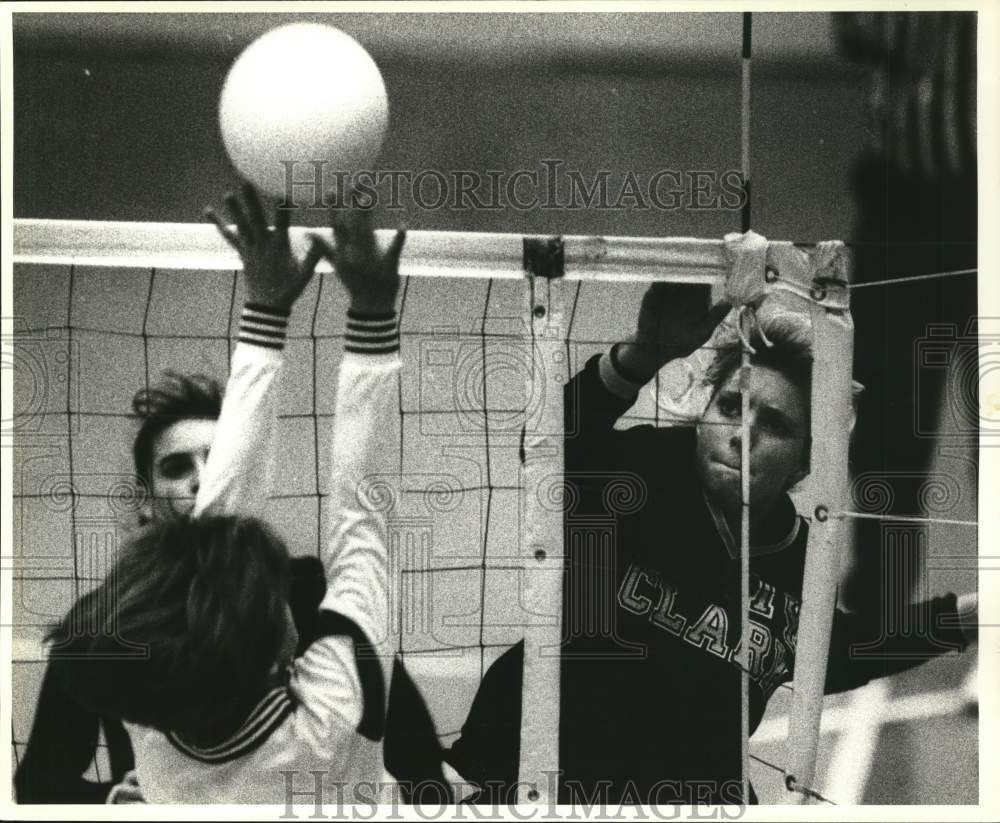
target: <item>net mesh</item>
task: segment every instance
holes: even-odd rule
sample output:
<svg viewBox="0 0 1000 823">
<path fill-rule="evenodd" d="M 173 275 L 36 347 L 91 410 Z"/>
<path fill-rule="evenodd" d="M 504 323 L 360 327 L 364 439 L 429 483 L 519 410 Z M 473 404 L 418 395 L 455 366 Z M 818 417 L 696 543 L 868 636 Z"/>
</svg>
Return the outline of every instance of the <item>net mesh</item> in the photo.
<svg viewBox="0 0 1000 823">
<path fill-rule="evenodd" d="M 136 267 L 109 250 L 104 265 L 17 263 L 14 272 L 14 365 L 16 430 L 14 508 L 14 625 L 17 689 L 14 736 L 17 755 L 26 742 L 44 657 L 39 641 L 46 627 L 102 578 L 143 500 L 136 494 L 130 447 L 138 426 L 129 411 L 133 392 L 154 383 L 165 370 L 205 374 L 224 383 L 243 298 L 242 276 L 233 270 L 185 270 Z M 501 651 L 521 638 L 525 616 L 519 608 L 518 587 L 522 500 L 520 447 L 525 418 L 542 399 L 529 380 L 532 354 L 525 311 L 528 281 L 413 277 L 404 282 L 401 313 L 403 371 L 399 399 L 400 469 L 405 479 L 391 527 L 404 578 L 397 606 L 400 650 L 425 691 L 443 738 L 457 734 L 484 670 Z M 316 277 L 295 306 L 289 330 L 278 425 L 279 461 L 264 518 L 279 530 L 294 555 L 317 554 L 327 519 L 328 453 L 346 299 L 342 288 L 329 273 Z M 572 302 L 566 347 L 571 373 L 632 328 L 645 283 L 572 283 Z M 651 393 L 643 393 L 620 425 L 657 421 L 663 414 Z"/>
<path fill-rule="evenodd" d="M 566 282 L 565 355 L 559 364 L 534 364 L 527 307 L 530 281 L 524 277 L 405 277 L 401 300 L 400 471 L 404 481 L 390 521 L 390 538 L 399 562 L 399 600 L 392 605 L 400 652 L 424 693 L 445 744 L 456 737 L 484 673 L 499 654 L 523 637 L 525 623 L 535 618 L 521 601 L 524 545 L 523 433 L 526 420 L 538 412 L 546 367 L 570 374 L 631 332 L 647 282 L 644 277 Z M 141 506 L 129 450 L 138 426 L 129 409 L 134 391 L 151 386 L 165 370 L 205 374 L 224 384 L 243 300 L 243 281 L 239 271 L 192 263 L 189 268 L 136 266 L 136 247 L 118 256 L 113 242 L 96 254 L 90 249 L 76 262 L 18 262 L 14 271 L 15 482 L 13 531 L 15 672 L 14 756 L 24 753 L 44 664 L 41 634 L 81 595 L 101 581 Z M 261 515 L 280 532 L 293 555 L 317 555 L 325 529 L 335 382 L 341 355 L 346 293 L 331 273 L 317 274 L 296 305 L 289 326 L 278 425 L 279 458 L 270 500 Z M 664 369 L 617 425 L 691 423 L 692 369 Z M 193 227 L 145 225 L 137 244 L 154 248 L 181 246 Z M 643 267 L 655 267 L 658 258 L 680 268 L 688 261 L 651 241 L 634 240 Z M 91 771 L 94 778 L 109 774 L 103 742 Z M 72 246 L 81 227 L 67 229 Z"/>
</svg>

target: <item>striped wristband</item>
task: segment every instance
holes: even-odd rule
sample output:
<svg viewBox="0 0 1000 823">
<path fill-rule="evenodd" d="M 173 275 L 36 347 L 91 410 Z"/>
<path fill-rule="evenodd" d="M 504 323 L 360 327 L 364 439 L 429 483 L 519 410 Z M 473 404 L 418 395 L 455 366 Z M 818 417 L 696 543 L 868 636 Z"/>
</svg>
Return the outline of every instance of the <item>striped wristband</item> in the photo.
<svg viewBox="0 0 1000 823">
<path fill-rule="evenodd" d="M 395 311 L 376 314 L 365 313 L 349 309 L 347 315 L 345 342 L 345 351 L 358 354 L 389 354 L 399 351 L 399 334 L 397 318 Z"/>
<path fill-rule="evenodd" d="M 280 350 L 284 348 L 290 311 L 283 311 L 253 303 L 246 303 L 243 308 L 240 321 L 238 340 L 244 343 L 271 349 Z"/>
</svg>

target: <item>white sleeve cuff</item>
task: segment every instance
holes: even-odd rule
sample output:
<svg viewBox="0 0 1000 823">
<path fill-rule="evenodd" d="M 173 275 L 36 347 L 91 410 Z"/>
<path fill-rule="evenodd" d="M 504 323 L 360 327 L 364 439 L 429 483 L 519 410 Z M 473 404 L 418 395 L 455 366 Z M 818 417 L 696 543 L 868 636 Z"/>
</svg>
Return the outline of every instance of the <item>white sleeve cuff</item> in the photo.
<svg viewBox="0 0 1000 823">
<path fill-rule="evenodd" d="M 605 352 L 601 357 L 599 363 L 599 375 L 602 383 L 611 393 L 625 400 L 634 400 L 642 386 L 633 382 L 620 374 L 613 364 L 610 352 Z"/>
</svg>

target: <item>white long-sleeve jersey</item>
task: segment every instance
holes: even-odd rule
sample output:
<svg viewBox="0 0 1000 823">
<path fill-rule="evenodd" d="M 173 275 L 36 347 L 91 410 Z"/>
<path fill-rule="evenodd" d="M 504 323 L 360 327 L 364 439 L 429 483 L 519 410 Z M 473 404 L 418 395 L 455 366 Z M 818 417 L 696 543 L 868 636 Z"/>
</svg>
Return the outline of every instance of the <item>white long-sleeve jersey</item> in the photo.
<svg viewBox="0 0 1000 823">
<path fill-rule="evenodd" d="M 328 586 L 321 608 L 324 634 L 293 662 L 287 686 L 276 687 L 263 697 L 236 733 L 210 747 L 193 746 L 174 735 L 130 725 L 140 787 L 151 803 L 310 803 L 318 786 L 328 803 L 374 798 L 388 781 L 384 773 L 381 742 L 385 712 L 385 695 L 391 657 L 374 653 L 383 643 L 388 630 L 386 519 L 367 483 L 373 477 L 385 478 L 385 456 L 398 453 L 398 331 L 393 317 L 349 319 L 347 344 L 338 379 L 332 451 L 331 527 L 321 555 Z M 222 410 L 195 513 L 236 513 L 260 516 L 267 493 L 267 475 L 273 462 L 274 401 L 281 361 L 280 348 L 260 346 L 240 333 Z"/>
</svg>

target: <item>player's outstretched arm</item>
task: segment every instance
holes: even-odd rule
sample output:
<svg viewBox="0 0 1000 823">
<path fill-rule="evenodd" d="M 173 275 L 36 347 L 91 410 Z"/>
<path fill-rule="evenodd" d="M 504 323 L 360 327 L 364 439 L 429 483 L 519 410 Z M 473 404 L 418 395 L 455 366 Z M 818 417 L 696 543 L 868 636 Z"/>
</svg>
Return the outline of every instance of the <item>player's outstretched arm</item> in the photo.
<svg viewBox="0 0 1000 823">
<path fill-rule="evenodd" d="M 334 245 L 321 238 L 316 243 L 332 263 L 350 298 L 344 353 L 339 369 L 333 434 L 327 532 L 321 553 L 328 589 L 320 607 L 320 636 L 296 662 L 291 687 L 310 710 L 299 717 L 303 733 L 333 751 L 338 750 L 341 730 L 354 729 L 370 740 L 380 740 L 384 733 L 386 689 L 390 659 L 379 652 L 388 635 L 387 507 L 393 500 L 400 445 L 398 402 L 400 360 L 395 300 L 399 285 L 398 262 L 405 236 L 400 231 L 386 250 L 380 249 L 372 230 L 370 215 L 354 211 L 333 213 Z"/>
<path fill-rule="evenodd" d="M 290 210 L 278 209 L 273 227 L 269 225 L 261 200 L 254 188 L 246 183 L 239 197 L 231 193 L 225 196 L 226 207 L 234 225 L 229 227 L 214 209 L 206 208 L 205 217 L 214 223 L 225 240 L 239 253 L 244 269 L 246 295 L 219 422 L 193 512 L 196 517 L 208 512 L 260 516 L 270 493 L 275 460 L 276 422 L 276 397 L 287 327 L 293 305 L 311 279 L 321 253 L 315 243 L 300 262 L 291 250 L 288 233 Z"/>
<path fill-rule="evenodd" d="M 386 633 L 386 514 L 379 496 L 382 491 L 392 492 L 386 474 L 398 466 L 400 439 L 398 412 L 399 341 L 395 305 L 399 284 L 398 264 L 406 233 L 399 230 L 386 250 L 378 247 L 368 210 L 351 209 L 332 211 L 335 245 L 320 237 L 315 244 L 330 261 L 350 297 L 343 359 L 340 365 L 333 432 L 330 530 L 323 557 L 329 588 L 323 606 L 346 616 L 360 625 L 374 642 L 380 642 Z"/>
<path fill-rule="evenodd" d="M 901 633 L 885 631 L 884 627 L 869 616 L 836 611 L 831 635 L 829 659 L 825 690 L 828 694 L 857 688 L 875 679 L 901 673 L 933 658 L 950 652 L 963 651 L 978 639 L 978 597 L 974 592 L 958 596 L 949 594 L 914 603 L 904 603 L 889 611 L 892 624 L 899 626 L 924 627 L 919 631 Z"/>
</svg>

